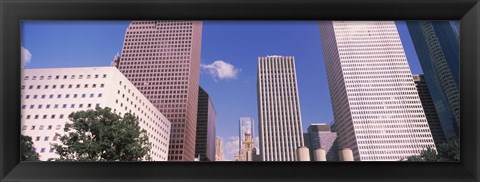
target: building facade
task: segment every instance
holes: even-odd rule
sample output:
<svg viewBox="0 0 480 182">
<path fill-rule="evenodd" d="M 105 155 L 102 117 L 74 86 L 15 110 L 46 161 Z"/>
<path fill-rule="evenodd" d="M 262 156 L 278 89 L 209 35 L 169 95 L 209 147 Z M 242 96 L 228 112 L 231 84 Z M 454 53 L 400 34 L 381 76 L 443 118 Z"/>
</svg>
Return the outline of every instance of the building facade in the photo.
<svg viewBox="0 0 480 182">
<path fill-rule="evenodd" d="M 250 131 L 248 129 L 244 134 L 244 139 L 241 145 L 241 148 L 239 153 L 235 158 L 236 161 L 253 161 L 256 156 L 256 152 L 253 139 Z"/>
<path fill-rule="evenodd" d="M 216 137 L 216 145 L 215 149 L 216 147 L 215 157 L 215 161 L 224 161 L 224 153 L 223 142 L 222 138 L 218 137 Z"/>
<path fill-rule="evenodd" d="M 355 161 L 397 161 L 413 155 L 419 155 L 422 150 L 431 147 L 436 149 L 427 120 L 420 101 L 397 29 L 394 21 L 321 21 L 320 26 L 320 31 L 331 98 L 339 149 L 351 148 Z"/>
<path fill-rule="evenodd" d="M 251 136 L 254 140 L 255 136 L 254 131 L 254 119 L 251 117 L 241 117 L 239 120 L 239 151 L 241 150 L 242 144 L 245 139 L 245 134 L 247 130 L 250 131 L 251 135 Z"/>
<path fill-rule="evenodd" d="M 200 161 L 215 161 L 216 129 L 216 114 L 214 106 L 208 94 L 204 89 L 200 87 L 199 90 L 198 101 L 197 122 L 196 137 L 196 141 L 195 156 L 200 156 Z"/>
<path fill-rule="evenodd" d="M 193 161 L 195 157 L 195 140 L 198 100 L 198 94 L 200 70 L 200 56 L 202 33 L 202 21 L 132 21 L 126 31 L 121 57 L 117 67 L 172 123 L 172 129 L 170 141 L 169 156 L 169 160 L 176 161 Z"/>
<path fill-rule="evenodd" d="M 441 125 L 444 131 L 446 138 L 459 138 L 460 116 L 460 94 L 459 90 L 460 86 L 460 65 L 459 61 L 460 57 L 459 36 L 459 26 L 458 22 L 444 21 L 406 21 L 407 26 L 409 31 L 427 83 L 430 90 L 430 94 L 435 105 Z"/>
<path fill-rule="evenodd" d="M 316 149 L 320 148 L 325 150 L 326 154 L 326 160 L 329 161 L 339 161 L 338 151 L 338 145 L 336 141 L 337 136 L 336 132 L 332 132 L 329 125 L 325 123 L 320 123 L 316 124 L 311 124 L 308 128 L 308 133 L 304 136 L 307 136 L 309 142 L 306 142 L 306 146 L 310 149 L 310 155 L 312 160 Z M 307 139 L 304 140 L 307 141 Z"/>
<path fill-rule="evenodd" d="M 263 161 L 295 161 L 297 148 L 304 145 L 304 141 L 302 129 L 302 123 L 297 82 L 294 56 L 267 56 L 258 58 L 257 87 L 259 122 L 260 155 Z"/>
<path fill-rule="evenodd" d="M 23 78 L 21 92 L 22 134 L 32 137 L 35 149 L 40 155 L 40 160 L 46 160 L 59 157 L 55 152 L 51 144 L 61 144 L 58 135 L 64 136 L 65 132 L 63 130 L 66 123 L 70 122 L 68 116 L 73 112 L 85 110 L 92 110 L 98 107 L 110 107 L 114 113 L 122 116 L 127 112 L 139 117 L 139 126 L 147 131 L 148 136 L 152 146 L 150 155 L 154 161 L 166 161 L 168 156 L 168 144 L 170 136 L 171 122 L 146 98 L 142 94 L 133 84 L 114 67 L 85 67 L 83 68 L 59 68 L 37 69 L 27 69 L 23 70 Z"/>
<path fill-rule="evenodd" d="M 437 146 L 445 142 L 446 140 L 443 130 L 440 123 L 436 109 L 427 84 L 423 75 L 413 75 L 413 79 L 415 83 L 425 114 L 431 131 L 432 132 L 432 136 L 436 145 Z"/>
</svg>

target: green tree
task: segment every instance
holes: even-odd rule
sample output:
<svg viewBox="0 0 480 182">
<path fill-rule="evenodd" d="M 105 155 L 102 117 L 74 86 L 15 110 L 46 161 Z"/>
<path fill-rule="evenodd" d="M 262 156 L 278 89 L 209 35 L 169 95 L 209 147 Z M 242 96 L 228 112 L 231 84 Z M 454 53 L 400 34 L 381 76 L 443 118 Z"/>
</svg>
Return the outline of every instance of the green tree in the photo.
<svg viewBox="0 0 480 182">
<path fill-rule="evenodd" d="M 34 151 L 33 146 L 32 138 L 29 136 L 20 135 L 20 145 L 21 157 L 21 161 L 38 161 L 39 159 L 39 154 Z"/>
<path fill-rule="evenodd" d="M 111 108 L 97 108 L 96 110 L 80 111 L 70 114 L 69 118 L 72 122 L 65 125 L 65 129 L 66 134 L 60 138 L 61 144 L 54 144 L 56 152 L 61 157 L 53 160 L 68 161 L 132 161 L 151 160 L 149 153 L 151 146 L 148 140 L 147 134 L 145 130 L 141 130 L 138 124 L 138 118 L 128 113 L 123 117 L 111 112 Z"/>
<path fill-rule="evenodd" d="M 439 156 L 443 161 L 460 161 L 460 141 L 457 139 L 452 139 L 438 146 L 437 145 Z"/>
<path fill-rule="evenodd" d="M 437 146 L 437 151 L 431 148 L 428 148 L 424 150 L 419 155 L 407 157 L 406 161 L 424 161 L 428 162 L 445 161 L 460 161 L 460 143 L 458 139 L 452 139 L 450 140 L 449 140 L 444 143 Z"/>
</svg>

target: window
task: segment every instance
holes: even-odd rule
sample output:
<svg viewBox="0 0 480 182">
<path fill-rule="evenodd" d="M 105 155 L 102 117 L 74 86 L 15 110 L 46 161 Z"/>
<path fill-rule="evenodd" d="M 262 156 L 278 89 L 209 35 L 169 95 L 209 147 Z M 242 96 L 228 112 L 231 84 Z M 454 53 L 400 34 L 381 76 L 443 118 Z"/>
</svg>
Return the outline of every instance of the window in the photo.
<svg viewBox="0 0 480 182">
<path fill-rule="evenodd" d="M 56 127 L 56 131 L 57 130 L 61 129 L 61 125 L 57 125 Z"/>
<path fill-rule="evenodd" d="M 50 104 L 47 104 L 46 107 L 46 109 L 49 109 L 50 108 Z"/>
<path fill-rule="evenodd" d="M 44 141 L 48 141 L 49 137 L 47 136 L 45 136 L 44 139 Z"/>
<path fill-rule="evenodd" d="M 82 98 L 85 98 L 86 96 L 86 94 L 82 94 Z"/>
<path fill-rule="evenodd" d="M 108 76 L 105 74 L 104 73 L 103 78 L 106 78 Z"/>
<path fill-rule="evenodd" d="M 79 108 L 83 108 L 83 104 L 79 104 Z"/>
<path fill-rule="evenodd" d="M 71 108 L 74 108 L 75 106 L 75 104 L 71 104 Z"/>
<path fill-rule="evenodd" d="M 53 153 L 55 149 L 56 148 L 51 147 L 49 151 L 49 153 Z"/>
<path fill-rule="evenodd" d="M 96 76 L 95 74 L 95 78 L 98 78 L 99 77 L 98 73 Z"/>
<path fill-rule="evenodd" d="M 45 152 L 45 148 L 41 148 L 41 151 L 39 152 L 44 153 Z"/>
<path fill-rule="evenodd" d="M 34 125 L 32 125 L 31 128 L 31 130 L 35 130 L 36 126 Z"/>
<path fill-rule="evenodd" d="M 77 83 L 76 88 L 80 88 L 80 84 L 78 84 Z"/>
<path fill-rule="evenodd" d="M 42 107 L 41 103 L 39 106 L 38 104 L 38 109 L 41 109 Z"/>
<path fill-rule="evenodd" d="M 26 107 L 26 105 L 22 105 L 22 109 L 25 109 Z"/>
<path fill-rule="evenodd" d="M 51 99 L 55 96 L 52 94 L 48 97 Z"/>
<path fill-rule="evenodd" d="M 48 130 L 50 130 L 54 127 L 51 125 L 50 125 L 48 126 Z"/>
<path fill-rule="evenodd" d="M 55 115 L 53 115 L 52 114 L 51 119 L 55 119 Z"/>
<path fill-rule="evenodd" d="M 74 94 L 74 98 L 77 98 L 77 94 Z"/>
<path fill-rule="evenodd" d="M 62 113 L 59 118 L 62 119 L 64 118 L 64 115 Z"/>
<path fill-rule="evenodd" d="M 45 99 L 46 95 L 42 95 L 41 98 L 41 99 Z"/>
<path fill-rule="evenodd" d="M 35 94 L 33 98 L 36 99 L 37 99 L 38 96 L 36 95 Z"/>
<path fill-rule="evenodd" d="M 92 88 L 96 88 L 96 84 L 94 84 L 93 83 Z"/>
<path fill-rule="evenodd" d="M 45 125 L 40 125 L 39 130 L 43 130 L 44 126 Z"/>
<path fill-rule="evenodd" d="M 42 119 L 46 119 L 47 117 L 47 115 L 43 115 Z"/>
<path fill-rule="evenodd" d="M 23 125 L 22 130 L 26 130 L 27 129 L 27 125 Z"/>
<path fill-rule="evenodd" d="M 87 75 L 87 79 L 90 79 L 91 77 L 91 75 Z"/>
<path fill-rule="evenodd" d="M 39 117 L 39 115 L 35 115 L 34 119 L 38 119 Z"/>
<path fill-rule="evenodd" d="M 52 89 L 56 89 L 56 85 L 54 85 L 53 84 Z"/>
<path fill-rule="evenodd" d="M 63 89 L 64 87 L 64 85 L 61 85 L 60 88 Z"/>
<path fill-rule="evenodd" d="M 71 79 L 75 79 L 75 75 L 71 75 Z"/>
<path fill-rule="evenodd" d="M 88 104 L 87 107 L 90 108 L 91 106 L 91 104 Z"/>
<path fill-rule="evenodd" d="M 70 95 L 68 94 L 66 94 L 65 98 L 69 98 Z"/>
<path fill-rule="evenodd" d="M 100 87 L 103 88 L 104 88 L 104 84 L 101 84 Z"/>
<path fill-rule="evenodd" d="M 40 140 L 40 136 L 37 136 L 35 140 L 38 141 Z"/>
<path fill-rule="evenodd" d="M 66 108 L 67 106 L 67 104 L 63 104 L 62 108 Z"/>
<path fill-rule="evenodd" d="M 55 104 L 54 107 L 55 109 L 58 108 L 58 104 Z"/>
<path fill-rule="evenodd" d="M 83 79 L 83 75 L 79 75 L 79 79 Z"/>
<path fill-rule="evenodd" d="M 57 98 L 61 98 L 61 96 L 63 95 L 59 94 L 58 93 Z"/>
<path fill-rule="evenodd" d="M 94 96 L 94 94 L 92 92 L 90 95 L 90 98 L 93 98 Z"/>
<path fill-rule="evenodd" d="M 97 102 L 96 107 L 100 107 L 100 104 L 98 103 Z"/>
<path fill-rule="evenodd" d="M 99 93 L 98 96 L 100 99 L 102 97 L 102 93 Z"/>
<path fill-rule="evenodd" d="M 27 115 L 26 119 L 30 119 L 31 117 L 31 115 Z"/>
<path fill-rule="evenodd" d="M 86 84 L 85 83 L 84 88 L 88 88 L 88 84 Z"/>
</svg>

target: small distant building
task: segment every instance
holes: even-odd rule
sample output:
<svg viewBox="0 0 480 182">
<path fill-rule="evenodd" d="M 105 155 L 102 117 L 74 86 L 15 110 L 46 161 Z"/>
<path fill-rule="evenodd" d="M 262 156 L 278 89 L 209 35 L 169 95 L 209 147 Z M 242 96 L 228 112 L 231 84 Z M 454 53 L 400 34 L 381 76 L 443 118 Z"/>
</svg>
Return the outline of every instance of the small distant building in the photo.
<svg viewBox="0 0 480 182">
<path fill-rule="evenodd" d="M 222 138 L 218 137 L 216 137 L 216 148 L 215 157 L 215 161 L 224 161 L 224 154 L 223 150 L 224 150 L 223 146 L 223 142 Z"/>
<path fill-rule="evenodd" d="M 245 133 L 245 138 L 241 146 L 240 152 L 235 158 L 236 161 L 253 161 L 254 156 L 256 155 L 256 150 L 254 154 L 255 147 L 254 149 L 254 141 L 249 130 L 248 129 Z"/>
<path fill-rule="evenodd" d="M 308 128 L 308 133 L 304 133 L 305 138 L 307 138 L 305 143 L 308 148 L 310 148 L 310 156 L 315 156 L 315 150 L 320 148 L 326 151 L 326 157 L 327 161 L 337 161 L 339 160 L 338 153 L 338 146 L 336 140 L 337 136 L 337 132 L 332 132 L 329 125 L 325 123 L 319 123 L 317 124 L 311 124 Z"/>
</svg>

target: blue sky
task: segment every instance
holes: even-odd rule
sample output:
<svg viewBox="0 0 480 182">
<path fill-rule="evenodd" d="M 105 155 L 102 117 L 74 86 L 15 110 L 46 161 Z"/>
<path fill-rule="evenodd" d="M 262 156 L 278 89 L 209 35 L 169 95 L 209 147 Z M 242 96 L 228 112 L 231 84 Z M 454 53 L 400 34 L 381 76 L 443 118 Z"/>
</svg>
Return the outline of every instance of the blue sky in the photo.
<svg viewBox="0 0 480 182">
<path fill-rule="evenodd" d="M 232 159 L 233 153 L 238 151 L 238 143 L 235 139 L 238 135 L 238 121 L 240 117 L 247 116 L 253 117 L 257 125 L 257 115 L 256 80 L 257 60 L 259 56 L 275 55 L 294 56 L 296 63 L 298 84 L 304 132 L 309 124 L 322 122 L 329 123 L 333 120 L 333 116 L 325 69 L 318 24 L 314 21 L 203 21 L 203 29 L 201 63 L 207 65 L 219 60 L 231 64 L 237 71 L 235 77 L 222 79 L 212 77 L 207 70 L 201 69 L 200 84 L 210 95 L 217 113 L 216 134 L 224 139 L 225 153 L 227 159 Z M 129 21 L 28 21 L 22 23 L 22 46 L 30 52 L 31 58 L 24 68 L 84 67 L 93 66 L 109 66 L 115 54 L 121 52 L 125 31 L 128 26 Z M 404 22 L 398 20 L 397 26 L 408 58 L 412 73 L 423 73 Z"/>
</svg>

